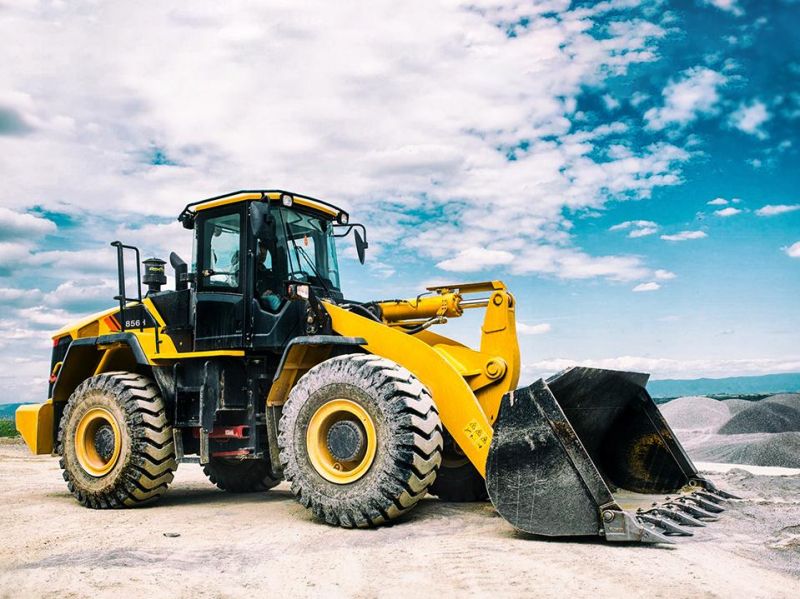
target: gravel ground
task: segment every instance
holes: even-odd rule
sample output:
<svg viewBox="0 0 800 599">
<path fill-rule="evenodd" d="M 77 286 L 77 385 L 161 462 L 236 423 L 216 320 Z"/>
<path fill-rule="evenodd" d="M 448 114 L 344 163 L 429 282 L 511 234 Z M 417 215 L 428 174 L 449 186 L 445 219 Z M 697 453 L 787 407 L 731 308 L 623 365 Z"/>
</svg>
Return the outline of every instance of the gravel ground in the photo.
<svg viewBox="0 0 800 599">
<path fill-rule="evenodd" d="M 693 460 L 795 468 L 800 468 L 800 394 L 780 394 L 758 401 L 747 401 L 739 399 L 730 399 L 722 401 L 700 396 L 679 398 L 659 407 L 689 455 Z"/>
<path fill-rule="evenodd" d="M 428 596 L 645 597 L 730 597 L 765 598 L 795 597 L 800 580 L 800 477 L 753 476 L 740 470 L 713 476 L 720 486 L 747 498 L 732 505 L 719 521 L 673 546 L 612 545 L 597 540 L 543 541 L 516 533 L 486 504 L 454 505 L 426 498 L 406 521 L 374 530 L 343 530 L 315 523 L 283 486 L 262 495 L 232 496 L 216 490 L 205 479 L 198 465 L 181 464 L 171 490 L 156 507 L 135 510 L 95 511 L 80 507 L 68 494 L 54 458 L 30 456 L 22 444 L 0 443 L 0 522 L 5 537 L 0 549 L 0 597 L 21 597 L 236 597 L 256 593 L 295 597 L 393 597 Z"/>
</svg>

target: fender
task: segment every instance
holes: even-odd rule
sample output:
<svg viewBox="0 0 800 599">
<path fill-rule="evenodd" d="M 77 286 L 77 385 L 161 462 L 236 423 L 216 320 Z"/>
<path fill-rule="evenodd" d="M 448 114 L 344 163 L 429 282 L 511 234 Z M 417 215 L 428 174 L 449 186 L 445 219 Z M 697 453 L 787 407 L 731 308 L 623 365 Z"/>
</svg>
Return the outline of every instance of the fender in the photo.
<svg viewBox="0 0 800 599">
<path fill-rule="evenodd" d="M 149 363 L 136 336 L 129 332 L 91 337 L 84 337 L 72 341 L 60 368 L 53 388 L 52 399 L 54 403 L 66 402 L 73 391 L 82 381 L 94 375 L 113 370 L 136 370 L 136 365 L 149 366 Z"/>
<path fill-rule="evenodd" d="M 278 447 L 278 427 L 283 405 L 297 380 L 311 368 L 330 357 L 334 347 L 358 349 L 368 342 L 362 337 L 347 337 L 335 335 L 296 336 L 286 346 L 274 376 L 266 402 L 266 421 L 270 462 L 273 475 L 280 476 L 282 471 Z"/>
<path fill-rule="evenodd" d="M 288 397 L 289 392 L 299 378 L 312 367 L 328 358 L 334 346 L 358 348 L 368 343 L 363 337 L 350 337 L 334 335 L 295 336 L 286 346 L 277 368 L 267 400 L 267 406 L 275 406 L 282 405 Z"/>
</svg>

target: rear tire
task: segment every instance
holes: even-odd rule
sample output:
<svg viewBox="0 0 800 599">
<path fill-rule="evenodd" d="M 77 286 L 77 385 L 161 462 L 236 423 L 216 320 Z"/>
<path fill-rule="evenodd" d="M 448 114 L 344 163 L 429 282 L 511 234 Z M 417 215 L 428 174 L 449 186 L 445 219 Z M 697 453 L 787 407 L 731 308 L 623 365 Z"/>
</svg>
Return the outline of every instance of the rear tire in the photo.
<svg viewBox="0 0 800 599">
<path fill-rule="evenodd" d="M 265 492 L 279 484 L 282 480 L 273 478 L 268 461 L 263 459 L 247 459 L 211 458 L 208 464 L 204 465 L 203 472 L 219 489 L 233 493 Z"/>
<path fill-rule="evenodd" d="M 109 372 L 88 379 L 79 385 L 69 398 L 60 422 L 57 444 L 63 476 L 70 491 L 82 505 L 96 509 L 130 507 L 151 503 L 162 496 L 173 479 L 173 473 L 177 466 L 173 445 L 172 428 L 167 420 L 164 403 L 156 385 L 150 378 L 138 374 L 125 372 Z"/>
<path fill-rule="evenodd" d="M 405 514 L 422 499 L 435 479 L 441 461 L 442 427 L 436 408 L 428 391 L 408 370 L 391 361 L 369 354 L 349 354 L 329 359 L 308 371 L 291 391 L 280 420 L 278 441 L 285 477 L 298 501 L 311 510 L 317 519 L 342 527 L 367 527 L 381 524 Z"/>
</svg>

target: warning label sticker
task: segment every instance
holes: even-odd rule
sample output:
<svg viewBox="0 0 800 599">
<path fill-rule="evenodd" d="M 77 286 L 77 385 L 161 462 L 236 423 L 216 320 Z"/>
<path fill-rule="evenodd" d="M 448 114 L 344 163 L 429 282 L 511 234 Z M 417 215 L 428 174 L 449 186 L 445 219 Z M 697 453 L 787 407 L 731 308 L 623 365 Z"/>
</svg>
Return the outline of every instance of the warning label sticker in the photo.
<svg viewBox="0 0 800 599">
<path fill-rule="evenodd" d="M 489 443 L 489 433 L 481 427 L 477 420 L 473 419 L 467 423 L 464 429 L 465 433 L 472 443 L 479 449 L 483 448 L 487 444 Z"/>
</svg>

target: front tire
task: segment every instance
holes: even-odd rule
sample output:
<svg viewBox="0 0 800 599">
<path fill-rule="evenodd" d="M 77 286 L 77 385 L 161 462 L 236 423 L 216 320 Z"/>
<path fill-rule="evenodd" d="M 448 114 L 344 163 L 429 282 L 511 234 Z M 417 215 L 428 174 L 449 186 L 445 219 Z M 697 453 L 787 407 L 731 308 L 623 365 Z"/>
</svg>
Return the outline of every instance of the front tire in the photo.
<svg viewBox="0 0 800 599">
<path fill-rule="evenodd" d="M 163 495 L 172 481 L 176 464 L 171 427 L 167 420 L 164 403 L 156 385 L 150 378 L 138 374 L 125 372 L 110 372 L 89 378 L 79 385 L 69 398 L 60 422 L 57 444 L 63 476 L 70 491 L 82 505 L 96 509 L 130 507 L 151 503 Z"/>
<path fill-rule="evenodd" d="M 267 491 L 280 483 L 280 479 L 273 478 L 268 461 L 263 459 L 251 459 L 211 458 L 208 464 L 204 465 L 203 471 L 210 481 L 220 489 L 232 493 L 246 493 Z"/>
<path fill-rule="evenodd" d="M 298 501 L 311 510 L 317 519 L 344 527 L 367 527 L 381 524 L 405 514 L 424 496 L 435 479 L 441 461 L 442 427 L 436 408 L 428 391 L 408 370 L 391 361 L 370 354 L 351 354 L 332 358 L 315 366 L 300 379 L 289 395 L 279 425 L 279 448 L 285 477 Z"/>
<path fill-rule="evenodd" d="M 445 431 L 445 439 L 442 463 L 435 481 L 431 487 L 429 492 L 445 502 L 482 502 L 488 500 L 488 493 L 485 480 L 457 445 L 451 435 Z"/>
</svg>

